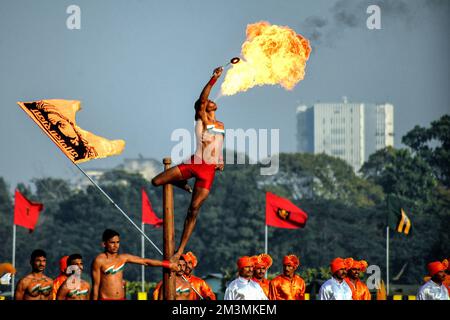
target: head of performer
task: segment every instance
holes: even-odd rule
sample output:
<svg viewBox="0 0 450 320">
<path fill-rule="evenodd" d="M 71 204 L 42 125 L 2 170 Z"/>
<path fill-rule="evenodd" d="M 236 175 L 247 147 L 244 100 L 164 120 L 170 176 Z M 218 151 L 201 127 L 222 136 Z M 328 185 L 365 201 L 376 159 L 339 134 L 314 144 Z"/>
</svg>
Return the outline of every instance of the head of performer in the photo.
<svg viewBox="0 0 450 320">
<path fill-rule="evenodd" d="M 445 270 L 447 269 L 444 264 L 439 261 L 435 261 L 428 264 L 427 268 L 432 281 L 440 285 L 442 284 L 442 283 L 445 279 L 446 273 L 445 275 Z"/>
<path fill-rule="evenodd" d="M 359 279 L 361 273 L 366 271 L 368 265 L 366 261 L 364 260 L 357 261 L 352 258 L 346 258 L 344 262 L 346 265 L 347 277 L 351 279 L 351 280 L 355 280 Z"/>
<path fill-rule="evenodd" d="M 186 261 L 185 261 L 183 256 L 179 258 L 178 264 L 178 268 L 176 272 L 176 275 L 179 277 L 183 276 L 185 273 L 186 265 Z"/>
<path fill-rule="evenodd" d="M 252 259 L 254 267 L 253 270 L 253 277 L 257 279 L 258 280 L 263 280 L 267 271 L 271 266 L 273 261 L 270 255 L 264 253 L 257 256 L 253 256 Z"/>
<path fill-rule="evenodd" d="M 182 255 L 183 260 L 186 262 L 185 270 L 185 274 L 186 276 L 190 276 L 194 268 L 196 268 L 196 267 L 198 263 L 196 256 L 190 251 Z"/>
<path fill-rule="evenodd" d="M 84 267 L 82 256 L 80 254 L 76 253 L 69 256 L 67 260 L 67 265 L 68 273 L 73 274 L 76 268 L 77 268 L 81 271 L 83 271 Z"/>
<path fill-rule="evenodd" d="M 300 264 L 300 262 L 297 256 L 292 254 L 288 255 L 283 258 L 283 275 L 289 278 L 291 278 L 294 276 L 297 269 Z"/>
<path fill-rule="evenodd" d="M 346 276 L 346 266 L 345 261 L 343 258 L 337 257 L 339 258 L 335 258 L 330 264 L 330 267 L 332 274 L 333 277 L 339 281 L 343 281 Z"/>
<path fill-rule="evenodd" d="M 240 258 L 239 258 L 237 262 L 238 272 L 239 272 L 239 276 L 245 279 L 249 280 L 252 278 L 253 274 L 253 262 L 250 256 L 244 256 Z"/>
<path fill-rule="evenodd" d="M 37 273 L 43 273 L 46 267 L 47 257 L 46 259 L 46 254 L 45 250 L 37 249 L 32 252 L 30 259 L 30 264 L 32 268 L 32 272 Z"/>
<path fill-rule="evenodd" d="M 106 253 L 113 254 L 117 254 L 119 250 L 120 244 L 120 236 L 118 232 L 114 230 L 108 229 L 107 229 L 103 232 L 102 241 L 103 239 L 103 244 L 102 244 Z"/>
</svg>

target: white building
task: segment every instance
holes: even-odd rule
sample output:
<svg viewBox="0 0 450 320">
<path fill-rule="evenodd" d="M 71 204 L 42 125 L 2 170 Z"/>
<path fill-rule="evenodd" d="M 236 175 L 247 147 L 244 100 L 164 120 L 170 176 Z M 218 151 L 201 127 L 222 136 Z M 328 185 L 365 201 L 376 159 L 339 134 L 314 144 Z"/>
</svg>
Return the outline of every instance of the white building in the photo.
<svg viewBox="0 0 450 320">
<path fill-rule="evenodd" d="M 302 105 L 297 108 L 297 152 L 323 153 L 343 159 L 352 166 L 356 173 L 371 154 L 378 150 L 394 144 L 393 136 L 394 132 L 393 121 L 393 104 L 384 104 L 348 103 L 345 98 L 342 103 L 317 103 L 310 107 Z"/>
</svg>

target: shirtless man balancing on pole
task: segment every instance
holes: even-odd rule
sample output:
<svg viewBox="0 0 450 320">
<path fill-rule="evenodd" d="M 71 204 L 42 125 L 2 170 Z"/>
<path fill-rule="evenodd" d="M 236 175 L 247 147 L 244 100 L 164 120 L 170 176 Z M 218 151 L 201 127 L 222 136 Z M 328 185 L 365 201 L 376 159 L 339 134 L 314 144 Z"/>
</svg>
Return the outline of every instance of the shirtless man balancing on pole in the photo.
<svg viewBox="0 0 450 320">
<path fill-rule="evenodd" d="M 46 253 L 42 250 L 38 249 L 33 251 L 31 255 L 30 262 L 32 268 L 32 272 L 21 279 L 18 283 L 17 288 L 15 292 L 15 300 L 52 300 L 52 296 L 53 280 L 45 275 L 44 273 L 46 266 Z"/>
<path fill-rule="evenodd" d="M 216 170 L 223 170 L 224 167 L 222 155 L 222 150 L 224 131 L 223 123 L 216 120 L 215 113 L 217 106 L 213 101 L 209 100 L 210 91 L 217 80 L 221 75 L 223 71 L 223 67 L 219 67 L 214 70 L 213 75 L 202 91 L 199 98 L 195 104 L 195 131 L 197 144 L 195 154 L 188 160 L 181 164 L 159 174 L 152 179 L 152 185 L 157 186 L 171 184 L 193 193 L 189 208 L 187 212 L 180 244 L 178 249 L 171 261 L 176 263 L 182 255 L 195 226 L 197 217 L 201 206 L 208 196 L 213 182 Z M 193 192 L 187 182 L 192 176 L 196 178 Z"/>
<path fill-rule="evenodd" d="M 146 259 L 128 254 L 119 254 L 120 240 L 119 234 L 115 230 L 106 229 L 103 234 L 103 241 L 104 253 L 99 254 L 94 260 L 92 266 L 92 287 L 91 296 L 92 300 L 125 300 L 125 293 L 123 285 L 123 269 L 127 263 L 133 263 L 148 266 L 169 268 L 175 272 L 178 268 L 177 264 L 166 261 L 162 261 L 150 259 Z"/>
</svg>

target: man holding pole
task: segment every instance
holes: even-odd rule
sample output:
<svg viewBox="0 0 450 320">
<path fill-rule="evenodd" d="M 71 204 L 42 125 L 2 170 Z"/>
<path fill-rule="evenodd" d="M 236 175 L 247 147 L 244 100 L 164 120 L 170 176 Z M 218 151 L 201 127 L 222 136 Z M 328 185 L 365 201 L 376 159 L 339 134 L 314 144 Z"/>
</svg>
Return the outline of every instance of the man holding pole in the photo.
<svg viewBox="0 0 450 320">
<path fill-rule="evenodd" d="M 195 129 L 197 144 L 195 154 L 191 158 L 179 165 L 171 168 L 159 174 L 152 179 L 152 185 L 157 186 L 171 184 L 193 193 L 186 217 L 179 247 L 173 257 L 172 261 L 176 262 L 182 255 L 195 226 L 197 217 L 201 206 L 208 196 L 213 183 L 216 170 L 223 170 L 224 166 L 222 156 L 222 152 L 224 129 L 223 123 L 216 120 L 215 113 L 217 109 L 217 105 L 209 99 L 209 94 L 213 86 L 221 75 L 223 70 L 221 66 L 214 70 L 213 75 L 202 91 L 199 98 L 195 104 Z M 187 180 L 193 177 L 196 179 L 193 192 L 187 182 Z"/>
<path fill-rule="evenodd" d="M 30 264 L 32 268 L 32 272 L 19 280 L 15 293 L 15 300 L 52 300 L 52 292 L 53 282 L 51 278 L 47 277 L 44 273 L 46 266 L 47 259 L 45 251 L 38 249 L 32 252 L 30 260 Z"/>
<path fill-rule="evenodd" d="M 103 234 L 103 241 L 104 253 L 99 254 L 92 263 L 92 290 L 91 294 L 92 300 L 125 300 L 125 293 L 123 285 L 123 270 L 126 264 L 130 263 L 156 267 L 162 267 L 170 269 L 173 271 L 177 271 L 177 264 L 166 261 L 162 261 L 150 259 L 146 259 L 128 254 L 119 254 L 120 240 L 119 234 L 115 230 L 106 229 Z"/>
</svg>

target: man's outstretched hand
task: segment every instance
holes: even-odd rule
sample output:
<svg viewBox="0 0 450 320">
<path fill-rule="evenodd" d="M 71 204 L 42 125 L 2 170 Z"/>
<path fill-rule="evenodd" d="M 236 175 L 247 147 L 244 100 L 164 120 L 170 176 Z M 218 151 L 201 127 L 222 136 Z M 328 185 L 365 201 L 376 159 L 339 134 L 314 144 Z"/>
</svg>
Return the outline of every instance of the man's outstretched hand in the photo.
<svg viewBox="0 0 450 320">
<path fill-rule="evenodd" d="M 219 66 L 221 67 L 216 67 L 218 68 L 214 69 L 213 76 L 217 78 L 219 78 L 221 75 L 223 71 L 223 67 Z"/>
</svg>

